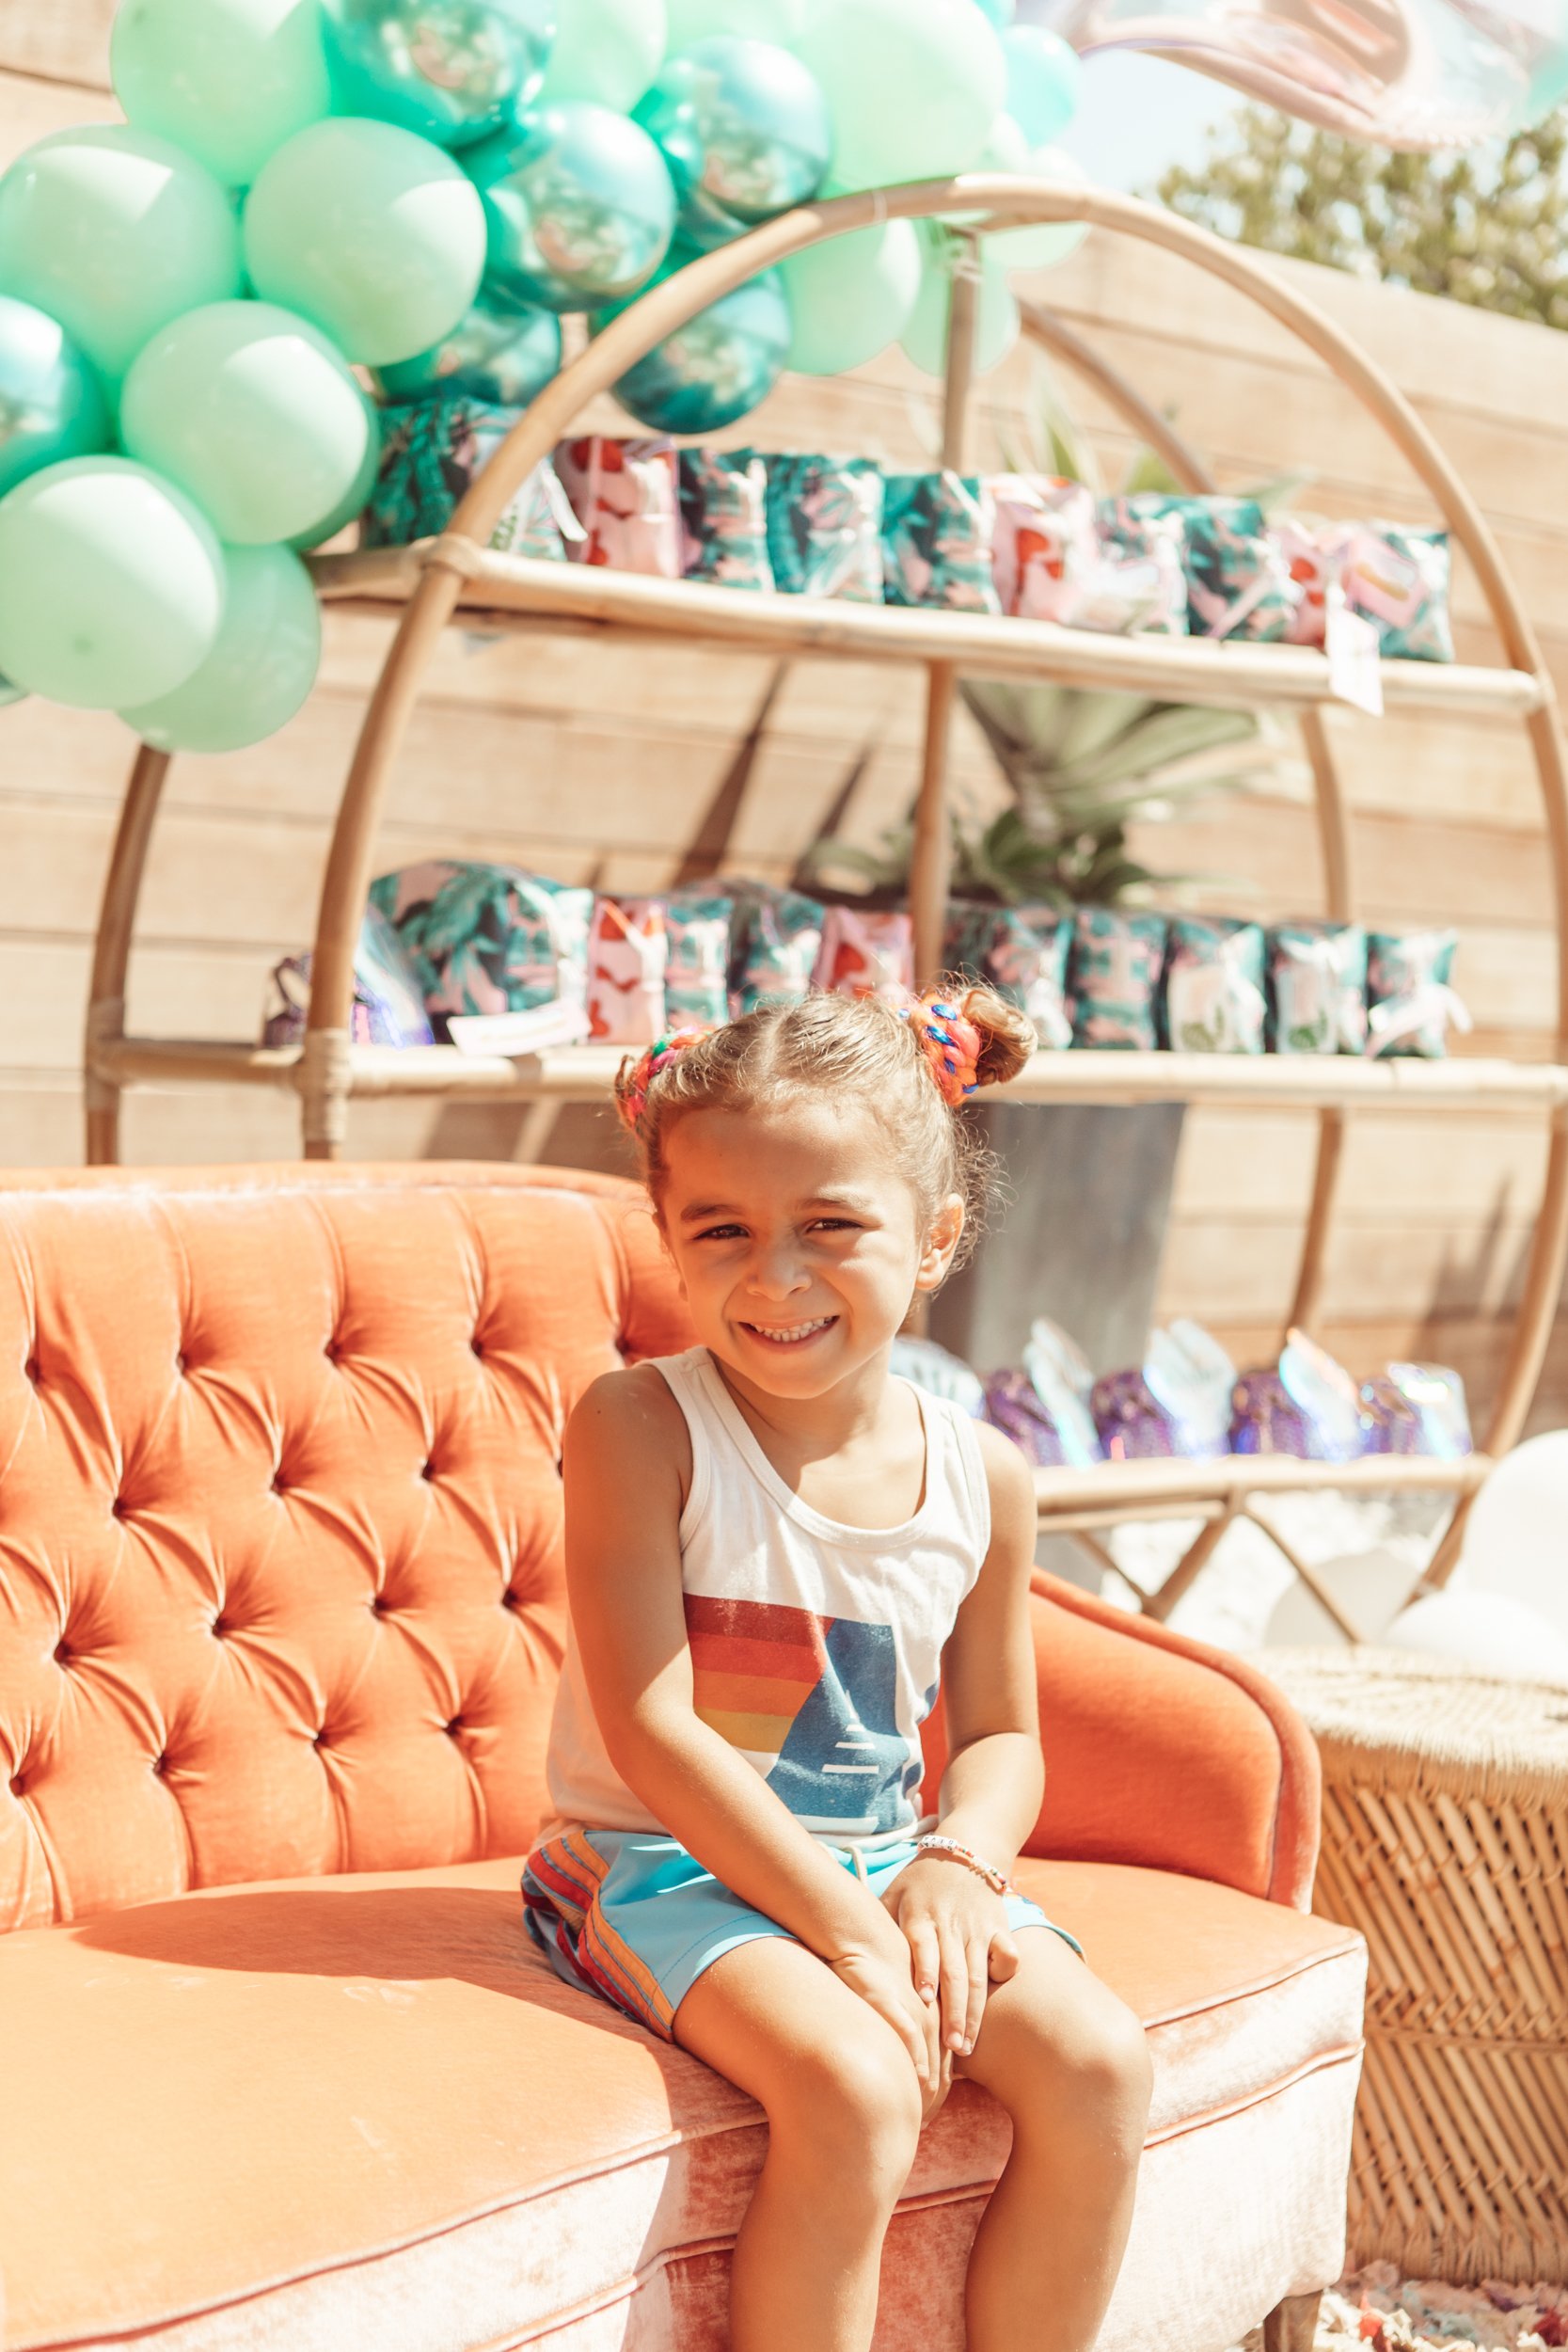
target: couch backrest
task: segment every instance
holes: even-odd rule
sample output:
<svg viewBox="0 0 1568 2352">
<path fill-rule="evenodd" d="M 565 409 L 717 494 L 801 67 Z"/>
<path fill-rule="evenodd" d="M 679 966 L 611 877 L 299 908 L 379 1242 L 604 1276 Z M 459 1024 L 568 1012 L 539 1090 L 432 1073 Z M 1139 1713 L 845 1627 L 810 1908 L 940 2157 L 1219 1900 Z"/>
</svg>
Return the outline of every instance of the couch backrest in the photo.
<svg viewBox="0 0 1568 2352">
<path fill-rule="evenodd" d="M 566 1417 L 589 1382 L 623 1359 L 689 1344 L 685 1315 L 645 1208 L 628 1186 L 563 1172 L 423 1168 L 33 1180 L 0 1193 L 0 1930 L 40 1924 L 239 1880 L 436 1865 L 526 1850 L 544 1807 L 543 1755 L 564 1629 L 560 1454 Z"/>
</svg>

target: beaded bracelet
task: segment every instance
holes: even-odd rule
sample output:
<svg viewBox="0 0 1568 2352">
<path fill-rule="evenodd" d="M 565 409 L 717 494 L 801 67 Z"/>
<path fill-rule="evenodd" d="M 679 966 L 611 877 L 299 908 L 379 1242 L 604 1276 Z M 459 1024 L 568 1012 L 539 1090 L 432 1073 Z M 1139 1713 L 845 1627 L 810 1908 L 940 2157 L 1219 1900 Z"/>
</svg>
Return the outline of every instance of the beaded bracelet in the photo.
<svg viewBox="0 0 1568 2352">
<path fill-rule="evenodd" d="M 987 1863 L 972 1850 L 958 1842 L 937 1834 L 927 1834 L 915 1839 L 916 1852 L 928 1851 L 950 1856 L 965 1865 L 982 1878 L 994 1893 L 1003 1898 L 1018 1891 L 1006 1874 Z"/>
</svg>

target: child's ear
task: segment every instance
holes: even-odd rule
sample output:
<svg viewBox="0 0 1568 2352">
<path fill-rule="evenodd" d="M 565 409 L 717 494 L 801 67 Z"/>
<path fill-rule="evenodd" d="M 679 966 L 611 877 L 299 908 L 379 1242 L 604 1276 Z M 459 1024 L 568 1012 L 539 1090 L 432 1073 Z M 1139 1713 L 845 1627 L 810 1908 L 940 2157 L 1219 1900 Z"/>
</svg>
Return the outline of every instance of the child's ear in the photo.
<svg viewBox="0 0 1568 2352">
<path fill-rule="evenodd" d="M 965 1205 L 960 1196 L 953 1193 L 941 1204 L 929 1227 L 916 1279 L 916 1290 L 929 1292 L 940 1286 L 949 1271 L 962 1237 L 966 1219 Z"/>
</svg>

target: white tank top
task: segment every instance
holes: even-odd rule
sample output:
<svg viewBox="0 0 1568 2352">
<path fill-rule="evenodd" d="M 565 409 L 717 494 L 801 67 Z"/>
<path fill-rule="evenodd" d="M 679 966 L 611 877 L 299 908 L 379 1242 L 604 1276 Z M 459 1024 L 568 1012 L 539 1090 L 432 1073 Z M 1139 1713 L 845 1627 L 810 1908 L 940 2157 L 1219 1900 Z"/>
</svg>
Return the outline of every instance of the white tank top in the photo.
<svg viewBox="0 0 1568 2352">
<path fill-rule="evenodd" d="M 655 1362 L 685 1415 L 691 1439 L 692 1480 L 679 1527 L 686 1620 L 693 1663 L 695 1711 L 750 1762 L 808 1830 L 839 1846 L 907 1836 L 922 1818 L 920 1726 L 935 1704 L 943 1649 L 990 1545 L 990 1492 L 974 1423 L 957 1405 L 917 1390 L 927 1445 L 924 1501 L 904 1525 L 870 1531 L 832 1521 L 795 1496 L 769 1462 L 704 1347 Z M 610 1764 L 587 1692 L 575 1636 L 570 1630 L 546 1759 L 550 1797 L 561 1824 L 655 1834 L 663 1831 Z"/>
</svg>

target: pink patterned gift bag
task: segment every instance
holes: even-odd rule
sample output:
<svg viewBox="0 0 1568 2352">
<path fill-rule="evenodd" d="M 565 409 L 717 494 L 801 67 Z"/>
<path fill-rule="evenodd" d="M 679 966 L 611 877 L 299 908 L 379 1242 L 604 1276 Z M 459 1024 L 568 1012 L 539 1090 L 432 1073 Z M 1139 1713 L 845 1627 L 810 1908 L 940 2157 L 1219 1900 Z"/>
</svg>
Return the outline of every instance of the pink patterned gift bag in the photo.
<svg viewBox="0 0 1568 2352">
<path fill-rule="evenodd" d="M 879 996 L 899 1004 L 913 989 L 913 934 L 911 914 L 900 911 L 867 911 L 835 905 L 828 909 L 813 984 L 818 988 L 857 996 Z"/>
<path fill-rule="evenodd" d="M 1093 496 L 1083 485 L 1053 477 L 1014 474 L 990 478 L 988 485 L 994 503 L 994 578 L 1002 612 L 1007 615 L 1072 626 L 1090 593 L 1100 561 Z"/>
<path fill-rule="evenodd" d="M 572 561 L 673 580 L 683 577 L 684 558 L 677 455 L 673 442 L 663 438 L 620 439 L 600 435 L 562 441 L 555 453 L 555 469 L 584 536 L 568 544 Z"/>
<path fill-rule="evenodd" d="M 595 907 L 590 934 L 587 1004 L 591 1035 L 596 1041 L 630 1046 L 655 1043 L 666 1032 L 666 975 L 669 945 L 663 905 L 656 899 L 600 899 Z"/>
</svg>

